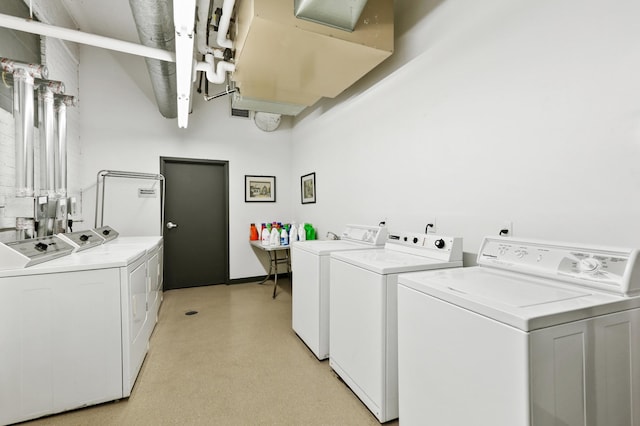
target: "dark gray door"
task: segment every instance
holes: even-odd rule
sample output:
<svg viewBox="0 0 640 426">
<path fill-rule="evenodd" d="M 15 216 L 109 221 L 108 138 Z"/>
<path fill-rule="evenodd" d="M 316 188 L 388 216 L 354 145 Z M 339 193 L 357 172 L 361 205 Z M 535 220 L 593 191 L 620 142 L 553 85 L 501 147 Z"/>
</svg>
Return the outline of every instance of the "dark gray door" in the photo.
<svg viewBox="0 0 640 426">
<path fill-rule="evenodd" d="M 164 290 L 224 283 L 229 281 L 228 249 L 228 162 L 161 157 L 161 173 L 165 176 L 164 259 Z"/>
</svg>

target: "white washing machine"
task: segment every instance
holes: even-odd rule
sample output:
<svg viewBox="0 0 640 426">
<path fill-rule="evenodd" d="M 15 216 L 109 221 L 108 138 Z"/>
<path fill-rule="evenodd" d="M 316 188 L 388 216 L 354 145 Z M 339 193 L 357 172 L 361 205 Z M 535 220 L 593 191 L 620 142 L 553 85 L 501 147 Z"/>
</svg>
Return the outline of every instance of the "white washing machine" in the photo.
<svg viewBox="0 0 640 426">
<path fill-rule="evenodd" d="M 367 248 L 380 248 L 385 244 L 387 237 L 387 229 L 382 226 L 347 225 L 341 236 L 341 240 L 318 240 L 294 242 L 291 246 L 292 284 L 292 328 L 320 361 L 329 357 L 329 280 L 330 254 L 337 251 L 360 250 Z"/>
<path fill-rule="evenodd" d="M 402 234 L 390 235 L 385 247 L 380 249 L 338 252 L 330 254 L 330 366 L 382 423 L 398 417 L 397 312 L 397 281 L 399 273 L 462 266 L 462 239 L 431 234 Z"/>
<path fill-rule="evenodd" d="M 509 426 L 586 425 L 603 426 L 640 426 L 640 264 L 637 250 L 601 247 L 510 238 L 488 237 L 483 240 L 478 256 L 478 267 L 407 274 L 399 276 L 398 301 L 398 333 L 400 420 L 405 425 L 425 424 L 459 426 L 476 425 Z"/>
</svg>

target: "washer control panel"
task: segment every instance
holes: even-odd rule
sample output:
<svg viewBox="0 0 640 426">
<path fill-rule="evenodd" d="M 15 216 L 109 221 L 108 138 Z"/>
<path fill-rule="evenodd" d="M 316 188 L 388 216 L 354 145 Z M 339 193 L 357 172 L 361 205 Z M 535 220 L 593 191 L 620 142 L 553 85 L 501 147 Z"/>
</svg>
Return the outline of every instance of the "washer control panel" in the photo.
<svg viewBox="0 0 640 426">
<path fill-rule="evenodd" d="M 0 269 L 14 269 L 27 267 L 65 256 L 73 252 L 74 247 L 56 236 L 45 236 L 32 239 L 21 240 L 3 244 L 0 243 Z"/>
<path fill-rule="evenodd" d="M 440 259 L 454 261 L 462 261 L 462 238 L 458 237 L 443 236 L 434 234 L 412 233 L 395 233 L 389 235 L 385 248 Z"/>
<path fill-rule="evenodd" d="M 377 226 L 355 225 L 347 225 L 341 235 L 341 239 L 372 245 L 380 246 L 384 245 L 387 239 L 388 232 L 386 227 L 381 225 Z"/>
<path fill-rule="evenodd" d="M 102 244 L 105 240 L 101 237 L 91 230 L 87 230 L 83 231 L 79 231 L 57 235 L 61 238 L 69 242 L 75 246 L 75 251 L 80 251 L 88 249 Z"/>
<path fill-rule="evenodd" d="M 112 240 L 118 237 L 119 233 L 115 230 L 109 226 L 104 226 L 102 227 L 93 229 L 92 231 L 96 234 L 103 239 L 103 242 L 107 242 Z"/>
<path fill-rule="evenodd" d="M 483 241 L 478 257 L 478 264 L 498 268 L 545 277 L 551 277 L 588 287 L 592 287 L 625 295 L 640 294 L 640 265 L 636 266 L 637 250 L 632 249 L 603 248 L 591 246 L 530 240 L 515 239 L 507 237 L 486 237 Z"/>
</svg>

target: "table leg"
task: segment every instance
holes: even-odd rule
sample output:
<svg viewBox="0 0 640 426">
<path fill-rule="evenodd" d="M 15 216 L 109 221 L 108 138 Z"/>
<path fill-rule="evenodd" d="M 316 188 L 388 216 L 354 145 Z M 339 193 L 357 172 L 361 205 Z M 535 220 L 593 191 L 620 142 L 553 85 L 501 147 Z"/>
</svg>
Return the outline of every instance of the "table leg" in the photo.
<svg viewBox="0 0 640 426">
<path fill-rule="evenodd" d="M 259 283 L 260 285 L 265 283 L 271 276 L 273 272 L 273 264 L 274 264 L 272 252 L 271 251 L 267 251 L 267 252 L 269 256 L 269 269 L 267 274 L 263 280 Z"/>
<path fill-rule="evenodd" d="M 278 250 L 274 250 L 273 252 L 274 256 L 274 262 L 273 262 L 275 270 L 274 273 L 274 286 L 272 298 L 275 299 L 276 295 L 277 285 L 278 271 L 277 273 L 278 261 L 277 254 Z"/>
</svg>

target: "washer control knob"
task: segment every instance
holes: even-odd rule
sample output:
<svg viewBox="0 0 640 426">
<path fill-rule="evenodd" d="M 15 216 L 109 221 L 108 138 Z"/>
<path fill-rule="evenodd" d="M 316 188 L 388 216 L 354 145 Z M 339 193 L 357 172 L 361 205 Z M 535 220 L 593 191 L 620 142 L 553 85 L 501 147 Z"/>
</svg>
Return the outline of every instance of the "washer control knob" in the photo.
<svg viewBox="0 0 640 426">
<path fill-rule="evenodd" d="M 44 243 L 40 242 L 35 245 L 35 247 L 36 249 L 42 251 L 46 251 L 48 247 L 48 245 Z"/>
<path fill-rule="evenodd" d="M 416 237 L 413 238 L 413 243 L 416 244 L 417 243 L 419 239 Z"/>
<path fill-rule="evenodd" d="M 86 242 L 89 238 L 89 236 L 85 234 L 84 234 L 80 236 L 79 239 L 84 242 L 85 240 Z"/>
<path fill-rule="evenodd" d="M 439 239 L 434 242 L 436 243 L 434 243 L 437 248 L 440 249 L 444 248 L 445 244 L 444 240 L 443 239 Z"/>
<path fill-rule="evenodd" d="M 108 236 L 110 234 L 110 230 L 106 229 L 102 231 L 103 235 Z"/>
<path fill-rule="evenodd" d="M 580 269 L 583 271 L 594 271 L 600 267 L 600 263 L 597 259 L 591 258 L 585 258 L 580 261 Z"/>
</svg>

